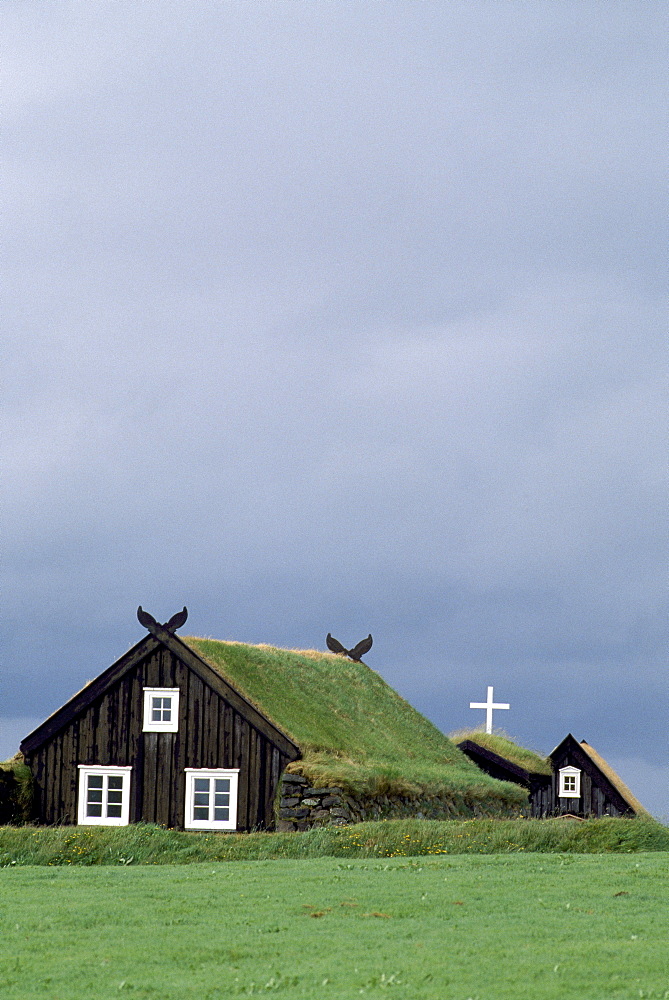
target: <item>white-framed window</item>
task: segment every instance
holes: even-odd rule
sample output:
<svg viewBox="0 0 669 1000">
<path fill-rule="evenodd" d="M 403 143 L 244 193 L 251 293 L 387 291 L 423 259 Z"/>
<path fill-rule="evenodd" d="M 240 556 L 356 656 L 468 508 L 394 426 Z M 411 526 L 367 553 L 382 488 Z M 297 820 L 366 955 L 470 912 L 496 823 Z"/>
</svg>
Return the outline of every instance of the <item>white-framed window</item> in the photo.
<svg viewBox="0 0 669 1000">
<path fill-rule="evenodd" d="M 559 769 L 559 797 L 570 798 L 580 798 L 581 771 L 574 767 L 569 766 Z"/>
<path fill-rule="evenodd" d="M 179 688 L 168 688 L 144 687 L 143 732 L 176 732 L 178 728 Z"/>
<path fill-rule="evenodd" d="M 237 794 L 239 769 L 202 769 L 186 768 L 185 829 L 235 830 L 237 826 Z"/>
<path fill-rule="evenodd" d="M 89 825 L 124 826 L 129 824 L 130 780 L 131 766 L 111 766 L 79 765 L 78 812 L 78 824 Z"/>
</svg>

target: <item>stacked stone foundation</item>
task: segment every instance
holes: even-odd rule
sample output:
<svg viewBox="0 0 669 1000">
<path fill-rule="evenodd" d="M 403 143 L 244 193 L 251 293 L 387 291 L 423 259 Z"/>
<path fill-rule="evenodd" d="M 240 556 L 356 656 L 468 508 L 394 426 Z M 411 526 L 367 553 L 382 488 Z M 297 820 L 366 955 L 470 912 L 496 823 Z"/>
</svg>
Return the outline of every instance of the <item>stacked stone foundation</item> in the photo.
<svg viewBox="0 0 669 1000">
<path fill-rule="evenodd" d="M 276 827 L 278 832 L 299 831 L 326 826 L 344 826 L 359 822 L 394 818 L 435 819 L 439 820 L 512 816 L 517 814 L 519 810 L 509 808 L 505 810 L 496 805 L 479 802 L 468 804 L 459 803 L 447 796 L 432 797 L 388 794 L 372 795 L 355 795 L 338 786 L 315 787 L 303 776 L 286 773 L 282 779 Z"/>
</svg>

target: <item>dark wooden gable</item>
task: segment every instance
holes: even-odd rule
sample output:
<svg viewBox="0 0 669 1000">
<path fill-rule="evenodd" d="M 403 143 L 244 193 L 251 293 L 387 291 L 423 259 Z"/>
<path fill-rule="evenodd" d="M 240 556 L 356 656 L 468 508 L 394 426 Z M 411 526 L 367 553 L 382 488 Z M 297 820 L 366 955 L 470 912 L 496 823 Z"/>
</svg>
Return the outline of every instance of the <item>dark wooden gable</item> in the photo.
<svg viewBox="0 0 669 1000">
<path fill-rule="evenodd" d="M 78 765 L 130 765 L 132 769 L 130 822 L 147 821 L 178 828 L 184 826 L 185 768 L 239 768 L 237 829 L 270 828 L 273 823 L 273 805 L 281 775 L 287 763 L 300 757 L 299 748 L 278 728 L 178 637 L 157 624 L 144 639 L 72 698 L 24 740 L 20 746 L 34 775 L 37 817 L 41 823 L 76 823 Z M 178 732 L 143 732 L 143 687 L 180 688 Z"/>
<path fill-rule="evenodd" d="M 553 769 L 554 813 L 572 813 L 579 816 L 617 816 L 634 814 L 635 810 L 626 799 L 615 783 L 602 770 L 571 733 L 549 754 Z M 565 767 L 574 767 L 581 771 L 579 798 L 559 797 L 559 770 Z"/>
<path fill-rule="evenodd" d="M 456 745 L 482 770 L 498 780 L 508 781 L 525 786 L 529 790 L 531 814 L 535 816 L 544 816 L 550 808 L 550 796 L 551 776 L 535 772 L 531 772 L 504 758 L 489 749 L 471 740 L 466 739 Z"/>
</svg>

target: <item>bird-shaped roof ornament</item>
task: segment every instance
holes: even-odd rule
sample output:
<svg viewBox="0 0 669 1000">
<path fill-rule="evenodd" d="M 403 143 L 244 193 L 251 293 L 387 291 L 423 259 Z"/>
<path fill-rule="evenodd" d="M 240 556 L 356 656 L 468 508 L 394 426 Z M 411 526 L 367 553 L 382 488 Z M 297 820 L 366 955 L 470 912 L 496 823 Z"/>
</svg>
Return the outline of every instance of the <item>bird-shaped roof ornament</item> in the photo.
<svg viewBox="0 0 669 1000">
<path fill-rule="evenodd" d="M 367 638 L 357 643 L 352 649 L 348 650 L 335 638 L 328 633 L 326 637 L 326 644 L 329 650 L 337 654 L 346 655 L 356 662 L 360 662 L 362 656 L 366 654 L 371 649 L 373 642 L 371 633 Z"/>
<path fill-rule="evenodd" d="M 151 632 L 152 626 L 161 628 L 168 632 L 173 633 L 185 624 L 188 616 L 187 608 L 184 606 L 183 610 L 174 614 L 166 623 L 160 625 L 154 617 L 149 613 L 143 610 L 140 604 L 137 610 L 137 617 L 140 623 Z"/>
</svg>

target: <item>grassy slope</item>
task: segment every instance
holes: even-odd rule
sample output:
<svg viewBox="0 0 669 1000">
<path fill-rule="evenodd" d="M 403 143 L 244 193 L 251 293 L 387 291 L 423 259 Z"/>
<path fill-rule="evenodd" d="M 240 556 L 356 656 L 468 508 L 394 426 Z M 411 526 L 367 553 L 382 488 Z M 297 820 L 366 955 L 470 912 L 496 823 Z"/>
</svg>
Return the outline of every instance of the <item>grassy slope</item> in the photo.
<svg viewBox="0 0 669 1000">
<path fill-rule="evenodd" d="M 304 757 L 289 768 L 322 785 L 341 785 L 354 791 L 408 793 L 425 791 L 429 794 L 450 793 L 467 803 L 499 801 L 500 805 L 525 803 L 526 795 L 523 788 L 489 778 L 461 753 L 443 733 L 399 696 L 378 674 L 365 665 L 331 654 L 314 651 L 289 651 L 267 646 L 254 646 L 188 637 L 185 641 L 254 703 L 300 746 Z"/>
<path fill-rule="evenodd" d="M 495 753 L 499 756 L 530 772 L 549 775 L 552 773 L 550 764 L 547 759 L 532 751 L 517 744 L 507 734 L 500 732 L 489 734 L 479 729 L 461 730 L 449 736 L 454 742 L 458 743 L 467 739 Z"/>
<path fill-rule="evenodd" d="M 17 868 L 1 872 L 0 917 L 4 947 L 0 959 L 0 994 L 4 1000 L 37 1000 L 45 997 L 72 1000 L 107 1000 L 128 995 L 141 1000 L 221 1000 L 225 997 L 272 996 L 310 1000 L 348 1000 L 359 995 L 400 1000 L 592 1000 L 666 997 L 669 968 L 666 945 L 667 854 L 638 854 L 630 856 L 551 856 L 455 857 L 342 862 L 336 860 L 241 862 L 162 868 L 77 869 Z"/>
</svg>

